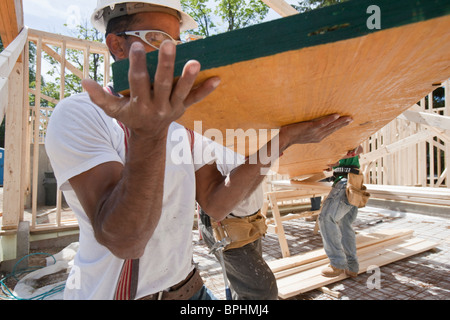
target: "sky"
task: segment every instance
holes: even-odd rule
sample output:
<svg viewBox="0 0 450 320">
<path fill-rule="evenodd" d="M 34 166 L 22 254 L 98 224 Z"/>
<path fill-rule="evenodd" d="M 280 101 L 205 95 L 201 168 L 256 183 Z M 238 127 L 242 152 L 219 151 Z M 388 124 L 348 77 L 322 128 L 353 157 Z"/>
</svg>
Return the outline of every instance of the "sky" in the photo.
<svg viewBox="0 0 450 320">
<path fill-rule="evenodd" d="M 97 1 L 95 0 L 23 0 L 24 18 L 25 25 L 29 28 L 71 36 L 75 36 L 75 26 L 79 24 L 85 25 L 84 24 L 87 20 L 90 26 L 90 18 L 92 13 L 96 7 Z M 280 16 L 271 9 L 269 11 L 268 20 L 280 18 Z M 69 26 L 65 28 L 64 23 Z"/>
<path fill-rule="evenodd" d="M 90 17 L 96 6 L 96 0 L 23 0 L 24 20 L 25 25 L 29 28 L 55 33 L 73 36 L 74 28 L 77 24 L 84 24 L 85 21 L 90 21 Z M 64 23 L 69 26 L 65 28 Z"/>
</svg>

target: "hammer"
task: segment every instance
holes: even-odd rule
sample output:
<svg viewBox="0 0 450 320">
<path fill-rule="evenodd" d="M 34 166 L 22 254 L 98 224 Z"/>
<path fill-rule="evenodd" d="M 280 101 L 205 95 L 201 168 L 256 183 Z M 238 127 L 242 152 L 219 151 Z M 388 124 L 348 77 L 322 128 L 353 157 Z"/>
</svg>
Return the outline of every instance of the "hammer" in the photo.
<svg viewBox="0 0 450 320">
<path fill-rule="evenodd" d="M 227 300 L 232 300 L 231 292 L 229 286 L 224 262 L 223 253 L 225 247 L 231 243 L 231 239 L 228 237 L 226 237 L 219 241 L 218 241 L 214 244 L 209 252 L 209 254 L 213 253 L 217 253 L 218 258 L 222 268 L 224 280 L 226 297 Z"/>
</svg>

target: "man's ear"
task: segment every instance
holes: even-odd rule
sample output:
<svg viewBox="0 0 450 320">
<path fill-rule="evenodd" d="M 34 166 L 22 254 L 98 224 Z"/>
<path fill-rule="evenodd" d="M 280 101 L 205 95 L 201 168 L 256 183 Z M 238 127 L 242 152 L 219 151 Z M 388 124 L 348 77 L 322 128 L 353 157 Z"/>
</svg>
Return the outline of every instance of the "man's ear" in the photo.
<svg viewBox="0 0 450 320">
<path fill-rule="evenodd" d="M 128 50 L 129 52 L 128 44 L 125 38 L 111 33 L 107 35 L 106 39 L 106 43 L 110 51 L 115 58 L 115 60 L 119 60 L 124 59 L 128 57 Z"/>
</svg>

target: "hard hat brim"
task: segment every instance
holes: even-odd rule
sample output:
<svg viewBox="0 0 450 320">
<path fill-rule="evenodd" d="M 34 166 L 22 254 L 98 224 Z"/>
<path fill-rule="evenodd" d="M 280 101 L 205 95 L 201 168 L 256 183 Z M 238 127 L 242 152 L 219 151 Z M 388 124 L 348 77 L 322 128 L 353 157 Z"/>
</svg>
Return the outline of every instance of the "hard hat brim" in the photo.
<svg viewBox="0 0 450 320">
<path fill-rule="evenodd" d="M 171 7 L 167 7 L 160 5 L 154 4 L 153 7 L 157 7 L 173 9 L 179 13 L 181 17 L 180 26 L 180 30 L 181 32 L 197 28 L 199 26 L 192 17 L 186 13 L 182 11 L 177 8 Z M 106 28 L 108 21 L 105 21 L 103 14 L 104 7 L 97 7 L 91 17 L 91 22 L 94 27 L 100 32 L 104 34 L 106 33 Z M 141 11 L 145 12 L 146 10 Z"/>
</svg>

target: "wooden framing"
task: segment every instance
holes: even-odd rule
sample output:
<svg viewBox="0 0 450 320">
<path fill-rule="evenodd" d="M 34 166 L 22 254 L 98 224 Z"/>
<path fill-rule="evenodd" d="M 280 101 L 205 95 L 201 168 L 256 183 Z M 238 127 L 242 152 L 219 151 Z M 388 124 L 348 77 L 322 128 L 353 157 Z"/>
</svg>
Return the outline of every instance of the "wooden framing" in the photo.
<svg viewBox="0 0 450 320">
<path fill-rule="evenodd" d="M 60 97 L 64 97 L 65 91 L 64 81 L 66 73 L 70 72 L 81 78 L 89 77 L 89 54 L 94 53 L 104 55 L 104 85 L 110 81 L 109 65 L 110 61 L 109 51 L 104 44 L 49 33 L 31 29 L 23 28 L 21 32 L 0 55 L 0 92 L 2 93 L 0 101 L 0 110 L 5 110 L 7 114 L 5 148 L 7 152 L 5 159 L 4 200 L 1 229 L 1 235 L 14 234 L 19 222 L 24 219 L 24 211 L 25 195 L 31 193 L 31 200 L 32 214 L 30 228 L 32 232 L 70 229 L 78 226 L 76 220 L 63 220 L 61 212 L 62 196 L 60 191 L 57 192 L 57 203 L 56 208 L 47 212 L 56 212 L 55 223 L 42 225 L 37 223 L 37 192 L 39 185 L 38 177 L 39 157 L 39 145 L 44 144 L 45 132 L 45 125 L 53 108 L 41 107 L 40 100 L 46 100 L 56 105 L 60 100 L 48 96 L 42 93 L 41 77 L 43 73 L 43 51 L 60 63 L 61 86 Z M 34 88 L 29 88 L 29 81 L 28 77 L 29 61 L 28 52 L 30 41 L 36 45 L 36 83 Z M 82 51 L 84 56 L 84 67 L 80 70 L 66 60 L 66 49 L 73 49 Z M 36 103 L 34 107 L 29 106 L 29 94 L 34 94 Z M 30 164 L 30 143 L 32 146 L 33 162 Z M 24 58 L 22 63 L 15 63 L 22 53 Z M 54 47 L 59 47 L 59 52 L 55 51 Z"/>
<path fill-rule="evenodd" d="M 293 213 L 286 215 L 281 215 L 280 210 L 279 203 L 288 200 L 293 200 L 308 199 L 315 197 L 325 197 L 329 192 L 329 187 L 319 188 L 309 185 L 304 185 L 303 188 L 297 188 L 294 190 L 284 190 L 269 192 L 265 193 L 268 198 L 268 206 L 264 206 L 262 210 L 263 215 L 267 216 L 267 209 L 271 208 L 272 217 L 271 219 L 267 219 L 268 231 L 277 235 L 279 241 L 281 252 L 283 257 L 289 257 L 290 253 L 286 238 L 284 231 L 283 222 L 295 219 L 310 217 L 315 214 L 319 214 L 319 211 L 305 211 L 301 213 Z"/>
<path fill-rule="evenodd" d="M 443 82 L 427 95 L 396 118 L 376 133 L 368 138 L 363 144 L 364 152 L 361 156 L 361 163 L 365 177 L 365 181 L 369 184 L 420 187 L 438 187 L 450 188 L 450 174 L 449 170 L 450 158 L 450 99 L 449 80 Z M 433 97 L 438 90 L 444 91 L 445 104 L 438 108 L 433 105 Z"/>
<path fill-rule="evenodd" d="M 36 44 L 36 83 L 35 88 L 30 88 L 26 85 L 28 94 L 34 94 L 36 103 L 34 107 L 29 106 L 32 117 L 30 135 L 30 142 L 33 147 L 33 162 L 31 166 L 32 175 L 31 180 L 28 184 L 31 191 L 32 198 L 31 202 L 32 210 L 32 216 L 30 228 L 31 232 L 39 232 L 49 230 L 59 230 L 70 229 L 78 226 L 75 219 L 62 219 L 62 194 L 60 190 L 57 190 L 57 204 L 54 210 L 50 209 L 49 212 L 54 212 L 56 216 L 54 223 L 42 224 L 37 224 L 38 204 L 37 191 L 39 187 L 38 171 L 39 165 L 39 146 L 44 143 L 46 130 L 46 125 L 53 109 L 49 107 L 42 107 L 37 101 L 46 100 L 56 105 L 60 100 L 44 95 L 41 91 L 41 83 L 43 52 L 45 52 L 60 64 L 60 73 L 61 79 L 60 92 L 59 96 L 64 97 L 66 92 L 65 83 L 66 74 L 69 72 L 82 79 L 89 77 L 89 58 L 91 54 L 99 54 L 104 56 L 104 67 L 103 71 L 104 75 L 103 83 L 104 87 L 110 80 L 109 64 L 110 62 L 110 54 L 106 45 L 102 43 L 89 41 L 71 37 L 54 34 L 37 30 L 31 29 L 29 31 L 28 41 Z M 70 49 L 79 50 L 83 55 L 83 67 L 81 70 L 66 60 L 66 52 Z M 58 47 L 58 51 L 54 50 Z"/>
<path fill-rule="evenodd" d="M 20 219 L 23 215 L 24 191 L 24 177 L 22 168 L 26 166 L 25 157 L 25 149 L 24 149 L 27 125 L 26 120 L 26 113 L 23 107 L 24 94 L 22 89 L 28 74 L 23 63 L 18 61 L 24 52 L 24 47 L 28 32 L 28 28 L 22 28 L 20 32 L 14 38 L 0 55 L 0 114 L 2 121 L 5 113 L 8 114 L 5 125 L 6 132 L 11 134 L 6 134 L 5 139 L 5 148 L 9 153 L 5 156 L 4 175 L 4 190 L 3 194 L 4 200 L 3 206 L 2 229 L 5 230 L 17 229 Z M 14 34 L 9 32 L 8 35 Z"/>
<path fill-rule="evenodd" d="M 5 141 L 6 152 L 4 162 L 3 209 L 1 219 L 1 227 L 5 235 L 0 236 L 0 260 L 15 259 L 17 247 L 17 240 L 14 231 L 18 229 L 19 221 L 23 218 L 24 176 L 22 168 L 26 167 L 25 154 L 25 141 L 27 124 L 23 104 L 24 93 L 23 89 L 28 73 L 23 63 L 24 47 L 28 31 L 23 25 L 22 0 L 5 0 L 0 3 L 0 35 L 5 48 L 0 54 L 0 117 L 2 122 L 5 114 L 7 114 L 5 125 L 6 130 Z M 9 230 L 14 230 L 11 235 Z"/>
</svg>

